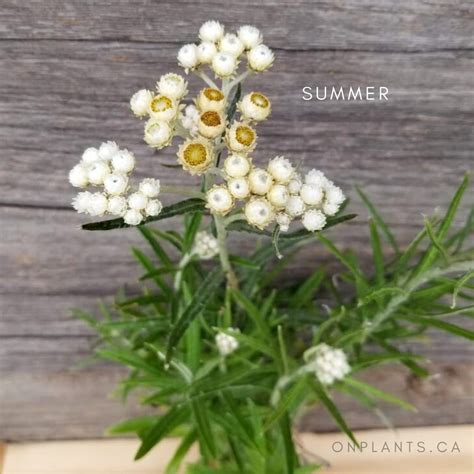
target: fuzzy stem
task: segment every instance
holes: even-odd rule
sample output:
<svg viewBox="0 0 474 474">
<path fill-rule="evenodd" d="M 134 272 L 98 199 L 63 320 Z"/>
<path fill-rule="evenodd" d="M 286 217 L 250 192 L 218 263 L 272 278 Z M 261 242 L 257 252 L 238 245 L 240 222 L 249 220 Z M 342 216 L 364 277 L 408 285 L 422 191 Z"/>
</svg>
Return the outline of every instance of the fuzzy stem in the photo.
<svg viewBox="0 0 474 474">
<path fill-rule="evenodd" d="M 200 70 L 195 70 L 194 73 L 196 75 L 202 79 L 208 86 L 215 89 L 219 89 L 219 87 L 217 85 L 204 71 Z"/>
<path fill-rule="evenodd" d="M 225 90 L 223 91 L 226 96 L 230 93 L 233 88 L 252 74 L 252 70 L 248 69 L 245 71 L 230 82 L 226 84 Z"/>
<path fill-rule="evenodd" d="M 224 222 L 224 217 L 215 215 L 214 218 L 217 233 L 217 237 L 219 248 L 219 255 L 222 268 L 226 276 L 228 285 L 232 289 L 238 289 L 238 281 L 236 276 L 230 263 L 229 256 L 227 249 L 226 243 L 227 237 L 227 233 Z"/>
<path fill-rule="evenodd" d="M 163 193 L 176 194 L 180 194 L 184 196 L 195 197 L 203 197 L 203 193 L 196 191 L 195 187 L 175 185 L 161 185 L 161 190 Z"/>
</svg>

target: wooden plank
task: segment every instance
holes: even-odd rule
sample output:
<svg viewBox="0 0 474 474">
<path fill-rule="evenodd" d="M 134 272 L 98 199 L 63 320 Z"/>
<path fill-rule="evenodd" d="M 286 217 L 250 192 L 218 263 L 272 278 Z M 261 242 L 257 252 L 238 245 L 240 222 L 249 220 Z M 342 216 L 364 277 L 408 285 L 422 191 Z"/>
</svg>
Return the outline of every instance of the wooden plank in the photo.
<svg viewBox="0 0 474 474">
<path fill-rule="evenodd" d="M 398 50 L 423 50 L 465 48 L 472 47 L 472 3 L 465 0 L 439 0 L 435 2 L 414 2 L 410 0 L 402 0 L 395 3 L 389 0 L 369 1 L 346 0 L 335 2 L 330 0 L 320 1 L 295 0 L 291 1 L 265 0 L 258 3 L 258 7 L 250 0 L 238 2 L 205 2 L 133 0 L 106 0 L 92 3 L 69 0 L 59 3 L 52 0 L 44 0 L 40 2 L 24 2 L 20 0 L 3 0 L 0 12 L 1 38 L 112 40 L 126 39 L 131 41 L 180 42 L 196 41 L 197 30 L 202 23 L 212 17 L 234 27 L 247 23 L 254 24 L 264 30 L 267 43 L 275 47 L 287 49 L 364 49 L 389 51 Z"/>
<path fill-rule="evenodd" d="M 401 472 L 409 472 L 413 474 L 443 474 L 449 472 L 460 474 L 472 474 L 472 457 L 474 453 L 472 441 L 474 430 L 471 425 L 403 429 L 396 432 L 383 430 L 362 431 L 355 433 L 359 440 L 367 446 L 360 451 L 350 452 L 347 440 L 342 434 L 318 434 L 302 433 L 298 437 L 304 457 L 313 462 L 316 458 L 328 461 L 331 465 L 317 472 L 331 472 L 337 474 L 393 474 Z M 134 440 L 87 440 L 78 442 L 66 441 L 43 443 L 12 444 L 8 446 L 4 474 L 50 474 L 60 472 L 64 474 L 82 474 L 86 473 L 107 474 L 114 472 L 125 472 L 129 474 L 161 474 L 178 446 L 179 438 L 169 438 L 164 440 L 144 458 L 136 463 L 131 460 L 138 447 L 138 442 Z M 187 464 L 197 459 L 198 453 L 197 447 L 193 447 L 186 459 Z M 384 452 L 380 451 L 387 446 Z"/>
</svg>

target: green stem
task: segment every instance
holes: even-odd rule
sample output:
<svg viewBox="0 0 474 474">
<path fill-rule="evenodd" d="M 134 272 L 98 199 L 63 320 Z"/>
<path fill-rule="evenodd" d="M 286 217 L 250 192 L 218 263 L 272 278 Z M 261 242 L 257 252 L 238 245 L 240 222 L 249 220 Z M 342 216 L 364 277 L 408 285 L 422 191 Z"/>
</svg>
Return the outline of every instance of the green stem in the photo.
<svg viewBox="0 0 474 474">
<path fill-rule="evenodd" d="M 203 193 L 196 191 L 195 187 L 188 186 L 172 185 L 161 185 L 161 192 L 165 193 L 174 194 L 180 194 L 184 196 L 203 198 Z"/>
<path fill-rule="evenodd" d="M 217 233 L 217 237 L 219 248 L 219 255 L 222 268 L 226 276 L 228 285 L 229 287 L 234 289 L 238 288 L 238 283 L 237 278 L 230 263 L 229 256 L 227 249 L 226 243 L 227 237 L 227 233 L 224 222 L 224 217 L 215 215 L 214 218 Z"/>
</svg>

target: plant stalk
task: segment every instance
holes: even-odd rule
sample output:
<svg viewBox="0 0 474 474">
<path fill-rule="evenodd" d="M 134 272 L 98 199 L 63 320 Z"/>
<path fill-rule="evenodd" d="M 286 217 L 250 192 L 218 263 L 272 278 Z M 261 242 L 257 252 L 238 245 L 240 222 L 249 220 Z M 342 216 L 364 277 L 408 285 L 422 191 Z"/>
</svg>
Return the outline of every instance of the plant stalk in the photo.
<svg viewBox="0 0 474 474">
<path fill-rule="evenodd" d="M 238 289 L 238 281 L 230 262 L 226 244 L 227 238 L 227 232 L 225 227 L 224 218 L 221 216 L 214 215 L 214 219 L 216 227 L 218 244 L 219 248 L 219 255 L 222 268 L 226 276 L 227 281 L 228 285 L 231 289 Z"/>
</svg>

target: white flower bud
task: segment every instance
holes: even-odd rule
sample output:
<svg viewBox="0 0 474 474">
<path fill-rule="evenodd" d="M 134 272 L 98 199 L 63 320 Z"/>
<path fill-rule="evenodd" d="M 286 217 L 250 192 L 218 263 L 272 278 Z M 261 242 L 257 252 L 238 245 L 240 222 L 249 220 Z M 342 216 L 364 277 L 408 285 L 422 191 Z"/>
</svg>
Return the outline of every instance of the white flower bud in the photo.
<svg viewBox="0 0 474 474">
<path fill-rule="evenodd" d="M 123 217 L 125 214 L 127 210 L 127 200 L 125 197 L 121 196 L 113 196 L 109 198 L 107 211 L 112 215 Z"/>
<path fill-rule="evenodd" d="M 239 344 L 236 338 L 230 335 L 225 333 L 220 332 L 216 335 L 215 339 L 218 350 L 221 356 L 227 356 L 239 348 Z M 228 328 L 228 330 L 232 330 L 232 328 Z"/>
<path fill-rule="evenodd" d="M 151 216 L 153 217 L 159 215 L 163 208 L 162 202 L 156 199 L 152 199 L 150 200 L 149 200 L 145 208 L 145 213 L 147 216 Z"/>
<path fill-rule="evenodd" d="M 105 214 L 107 210 L 108 206 L 108 201 L 106 196 L 102 193 L 96 193 L 91 194 L 88 209 L 88 213 L 93 216 L 101 216 Z"/>
<path fill-rule="evenodd" d="M 280 209 L 284 208 L 286 205 L 290 196 L 288 190 L 286 186 L 279 184 L 277 184 L 272 186 L 267 194 L 267 198 L 269 201 L 275 208 Z"/>
<path fill-rule="evenodd" d="M 305 210 L 305 205 L 303 201 L 300 196 L 297 196 L 291 195 L 288 200 L 288 201 L 286 205 L 286 213 L 290 215 L 292 217 L 297 217 L 303 214 Z"/>
<path fill-rule="evenodd" d="M 141 223 L 143 219 L 143 215 L 138 210 L 132 209 L 128 209 L 130 210 L 127 210 L 123 217 L 125 223 L 132 226 L 136 226 L 140 224 Z"/>
<path fill-rule="evenodd" d="M 325 187 L 326 202 L 339 206 L 345 201 L 345 197 L 343 191 L 338 187 L 332 184 L 329 185 Z"/>
<path fill-rule="evenodd" d="M 187 83 L 181 75 L 173 73 L 168 73 L 161 76 L 159 81 L 157 84 L 157 89 L 160 95 L 166 96 L 178 101 L 187 93 Z"/>
<path fill-rule="evenodd" d="M 115 154 L 119 151 L 119 147 L 116 143 L 112 141 L 108 141 L 101 144 L 100 148 L 99 148 L 98 152 L 100 159 L 107 161 L 109 161 L 113 156 Z"/>
<path fill-rule="evenodd" d="M 204 64 L 211 64 L 214 57 L 217 53 L 217 49 L 216 45 L 212 42 L 203 42 L 197 46 L 199 63 Z"/>
<path fill-rule="evenodd" d="M 89 182 L 88 177 L 88 167 L 82 164 L 76 164 L 70 171 L 68 176 L 70 184 L 75 187 L 83 188 L 87 186 Z"/>
<path fill-rule="evenodd" d="M 287 184 L 294 175 L 294 169 L 290 161 L 282 156 L 278 156 L 270 160 L 267 168 L 269 172 L 275 180 L 277 182 L 281 184 Z"/>
<path fill-rule="evenodd" d="M 324 188 L 330 184 L 330 182 L 320 170 L 312 169 L 305 176 L 305 183 L 315 185 Z"/>
<path fill-rule="evenodd" d="M 325 385 L 330 385 L 336 381 L 341 380 L 352 370 L 348 363 L 346 355 L 342 349 L 334 348 L 324 343 L 322 343 L 308 350 L 307 352 L 311 352 L 312 358 L 307 365 L 313 369 L 318 380 Z"/>
<path fill-rule="evenodd" d="M 211 213 L 216 214 L 225 215 L 231 210 L 234 205 L 234 201 L 232 196 L 226 186 L 222 185 L 214 185 L 206 194 L 206 200 L 207 202 L 206 207 L 209 208 Z"/>
<path fill-rule="evenodd" d="M 111 161 L 114 171 L 127 174 L 134 170 L 135 164 L 135 158 L 133 154 L 127 150 L 121 150 L 113 155 Z"/>
<path fill-rule="evenodd" d="M 154 148 L 160 149 L 170 144 L 172 140 L 173 136 L 173 130 L 167 122 L 151 119 L 145 124 L 144 135 L 144 139 L 147 144 Z"/>
<path fill-rule="evenodd" d="M 238 178 L 246 176 L 250 170 L 251 164 L 249 158 L 243 155 L 233 154 L 228 156 L 224 162 L 223 168 L 227 176 L 234 178 Z"/>
<path fill-rule="evenodd" d="M 212 42 L 214 43 L 218 41 L 223 37 L 224 33 L 224 26 L 217 21 L 210 20 L 201 25 L 199 32 L 199 38 L 203 41 Z"/>
<path fill-rule="evenodd" d="M 250 193 L 250 189 L 248 181 L 244 176 L 240 178 L 232 178 L 227 181 L 227 186 L 230 192 L 235 199 L 244 199 L 248 197 Z"/>
<path fill-rule="evenodd" d="M 185 107 L 184 112 L 180 115 L 181 124 L 184 128 L 190 132 L 191 136 L 195 136 L 198 132 L 198 125 L 200 114 L 198 110 L 195 106 L 191 104 Z"/>
<path fill-rule="evenodd" d="M 147 178 L 142 180 L 139 186 L 139 191 L 143 194 L 149 198 L 154 198 L 158 196 L 160 192 L 160 180 L 158 179 L 151 178 Z"/>
<path fill-rule="evenodd" d="M 320 211 L 315 209 L 310 209 L 305 212 L 302 218 L 302 224 L 307 230 L 312 232 L 322 230 L 326 224 L 326 218 L 324 214 Z"/>
<path fill-rule="evenodd" d="M 257 135 L 255 130 L 247 124 L 239 122 L 234 122 L 231 127 L 227 129 L 226 140 L 228 148 L 234 152 L 242 152 L 246 153 L 250 152 L 254 149 L 256 145 Z"/>
<path fill-rule="evenodd" d="M 82 155 L 82 162 L 85 164 L 90 164 L 101 159 L 99 155 L 99 152 L 97 148 L 90 147 L 85 150 Z"/>
<path fill-rule="evenodd" d="M 123 174 L 118 173 L 114 173 L 107 176 L 104 181 L 104 188 L 107 193 L 111 195 L 119 195 L 123 194 L 127 190 L 128 184 L 128 178 Z"/>
<path fill-rule="evenodd" d="M 192 255 L 196 255 L 199 259 L 203 260 L 207 260 L 211 259 L 216 256 L 219 252 L 219 247 L 217 239 L 211 234 L 205 231 L 201 231 L 196 234 L 193 246 L 191 252 Z"/>
<path fill-rule="evenodd" d="M 291 223 L 291 219 L 292 220 L 290 216 L 284 212 L 279 212 L 276 216 L 276 221 L 279 226 L 280 226 L 280 230 L 283 232 L 287 232 Z"/>
<path fill-rule="evenodd" d="M 329 216 L 334 216 L 339 211 L 340 207 L 338 204 L 335 204 L 331 202 L 325 202 L 322 207 L 322 209 L 325 214 Z"/>
<path fill-rule="evenodd" d="M 260 32 L 256 27 L 249 25 L 244 25 L 239 28 L 238 32 L 238 36 L 241 41 L 246 49 L 251 49 L 258 45 L 262 42 L 262 36 Z"/>
<path fill-rule="evenodd" d="M 241 40 L 234 34 L 227 34 L 219 41 L 219 51 L 224 52 L 230 54 L 236 58 L 244 51 L 244 46 Z"/>
<path fill-rule="evenodd" d="M 231 76 L 234 72 L 237 66 L 237 62 L 234 56 L 228 53 L 219 52 L 213 57 L 212 64 L 212 68 L 216 75 L 221 78 L 226 78 Z"/>
<path fill-rule="evenodd" d="M 88 179 L 91 184 L 96 185 L 102 185 L 105 179 L 110 173 L 110 169 L 106 161 L 98 161 L 93 163 L 89 166 L 88 175 Z"/>
<path fill-rule="evenodd" d="M 148 198 L 143 193 L 139 192 L 134 192 L 136 193 L 131 194 L 128 199 L 128 204 L 130 208 L 136 210 L 140 211 L 146 208 L 148 202 Z"/>
<path fill-rule="evenodd" d="M 268 193 L 273 184 L 273 180 L 270 174 L 266 171 L 262 169 L 258 168 L 254 168 L 250 173 L 248 177 L 250 188 L 252 193 L 259 195 L 264 195 Z"/>
<path fill-rule="evenodd" d="M 197 45 L 193 44 L 187 44 L 182 46 L 178 53 L 177 59 L 180 66 L 184 68 L 186 72 L 190 69 L 193 69 L 199 65 Z"/>
<path fill-rule="evenodd" d="M 247 55 L 249 67 L 257 72 L 262 72 L 271 67 L 273 63 L 274 59 L 274 55 L 270 48 L 263 44 L 260 44 L 251 48 Z"/>
<path fill-rule="evenodd" d="M 257 122 L 265 120 L 269 115 L 271 111 L 271 104 L 268 98 L 264 95 L 256 92 L 252 92 L 247 94 L 238 105 L 238 107 L 241 113 L 246 120 L 252 120 Z"/>
<path fill-rule="evenodd" d="M 92 193 L 88 192 L 89 191 L 85 191 L 77 194 L 74 198 L 72 202 L 72 207 L 79 213 L 87 213 L 89 212 L 90 204 Z"/>
<path fill-rule="evenodd" d="M 146 89 L 141 89 L 132 96 L 130 100 L 130 106 L 133 113 L 138 117 L 142 117 L 148 114 L 149 107 L 151 102 L 153 98 L 153 93 Z"/>
<path fill-rule="evenodd" d="M 288 184 L 288 189 L 290 194 L 294 195 L 299 193 L 301 189 L 302 185 L 301 175 L 294 173 Z"/>
<path fill-rule="evenodd" d="M 244 208 L 244 212 L 247 222 L 252 225 L 261 229 L 263 229 L 271 223 L 275 217 L 272 205 L 264 198 L 254 198 L 249 201 Z"/>
<path fill-rule="evenodd" d="M 301 186 L 300 195 L 303 200 L 307 205 L 311 206 L 315 206 L 320 205 L 322 201 L 324 196 L 323 190 L 322 188 L 312 184 L 305 184 Z"/>
</svg>

